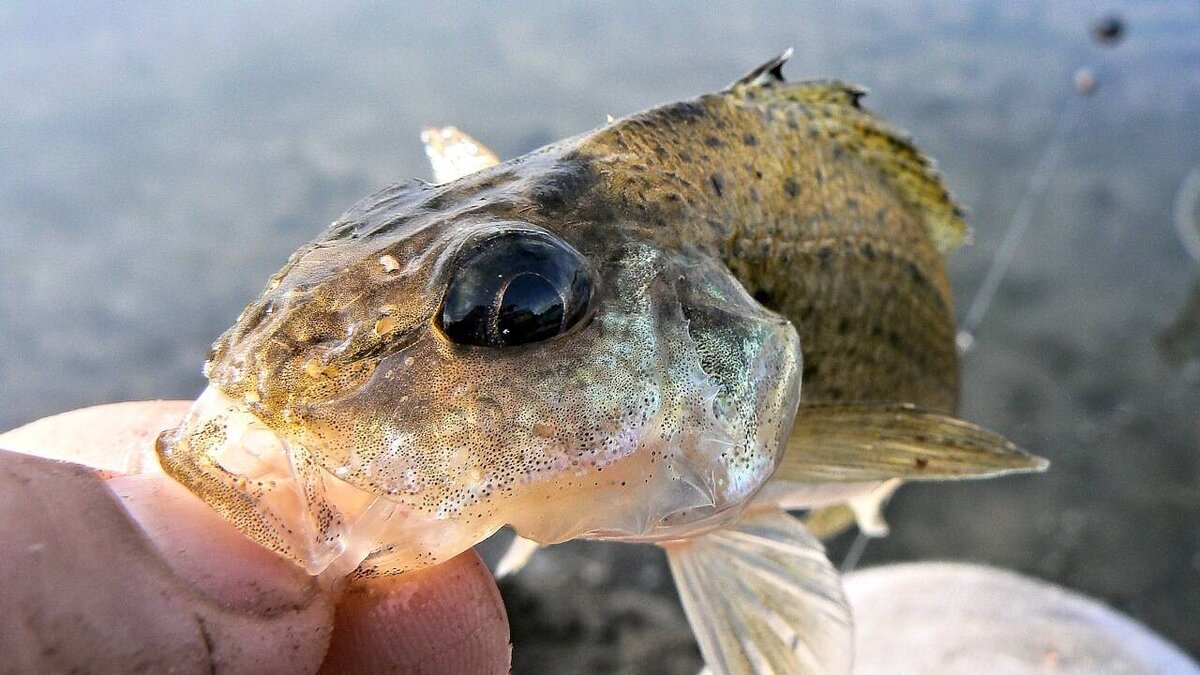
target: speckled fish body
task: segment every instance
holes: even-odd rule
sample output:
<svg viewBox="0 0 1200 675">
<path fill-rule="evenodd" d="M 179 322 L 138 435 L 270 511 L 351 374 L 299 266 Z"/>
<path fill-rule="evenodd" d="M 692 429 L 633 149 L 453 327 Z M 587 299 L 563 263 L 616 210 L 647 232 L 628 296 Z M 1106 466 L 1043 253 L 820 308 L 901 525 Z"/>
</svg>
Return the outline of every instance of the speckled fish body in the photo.
<svg viewBox="0 0 1200 675">
<path fill-rule="evenodd" d="M 788 319 L 798 330 L 804 356 L 803 401 L 905 401 L 950 413 L 956 406 L 959 369 L 953 340 L 954 312 L 942 255 L 960 241 L 966 228 L 928 161 L 911 144 L 858 105 L 862 90 L 842 83 L 826 82 L 767 88 L 753 79 L 728 91 L 656 109 L 622 121 L 587 139 L 580 150 L 598 161 L 609 181 L 609 189 L 637 219 L 671 231 L 671 247 L 697 246 L 721 261 L 758 302 Z"/>
<path fill-rule="evenodd" d="M 446 560 L 506 525 L 542 545 L 582 537 L 664 542 L 707 659 L 721 673 L 796 662 L 807 631 L 822 638 L 805 648 L 816 664 L 837 670 L 850 625 L 835 577 L 816 541 L 780 509 L 795 506 L 810 480 L 873 487 L 889 476 L 906 477 L 913 447 L 950 447 L 942 472 L 997 440 L 935 415 L 914 420 L 909 407 L 829 412 L 824 406 L 847 402 L 914 404 L 933 413 L 953 412 L 958 386 L 952 306 L 942 256 L 961 240 L 965 226 L 929 163 L 910 143 L 859 106 L 860 90 L 840 83 L 783 83 L 777 58 L 721 92 L 652 109 L 439 186 L 416 182 L 391 187 L 361 202 L 292 258 L 215 346 L 205 370 L 211 384 L 180 428 L 162 434 L 158 448 L 165 468 L 254 538 L 318 573 L 397 573 Z M 508 291 L 478 310 L 491 317 L 465 345 L 453 327 L 461 276 L 475 274 L 481 260 L 501 260 L 496 289 L 555 281 L 561 328 L 548 338 L 516 345 L 501 322 Z M 730 578 L 749 573 L 741 590 L 791 575 L 799 579 L 778 619 L 801 636 L 780 652 L 761 652 L 764 627 L 747 618 L 705 620 L 711 580 L 712 560 L 729 561 Z M 901 439 L 846 463 L 840 449 L 861 450 L 862 436 Z M 521 271 L 548 247 L 555 251 L 535 280 Z M 800 443 L 836 449 L 810 464 Z M 760 492 L 779 468 L 785 489 Z M 757 644 L 734 659 L 735 644 Z M 808 414 L 818 424 L 797 435 Z M 504 259 L 505 246 L 525 253 Z"/>
</svg>

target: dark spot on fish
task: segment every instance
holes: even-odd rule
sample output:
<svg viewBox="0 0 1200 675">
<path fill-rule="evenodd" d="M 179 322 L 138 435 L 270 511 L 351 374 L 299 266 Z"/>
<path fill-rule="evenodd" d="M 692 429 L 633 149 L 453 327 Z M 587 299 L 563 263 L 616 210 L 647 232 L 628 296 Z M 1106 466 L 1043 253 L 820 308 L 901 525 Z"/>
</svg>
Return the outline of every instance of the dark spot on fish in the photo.
<svg viewBox="0 0 1200 675">
<path fill-rule="evenodd" d="M 761 180 L 763 178 L 763 174 L 761 170 L 756 169 L 754 172 L 757 180 Z"/>
<path fill-rule="evenodd" d="M 760 197 L 759 196 L 757 189 L 752 186 L 749 189 L 749 196 L 752 201 L 756 203 L 759 202 Z"/>
<path fill-rule="evenodd" d="M 755 146 L 759 143 L 757 138 L 754 134 L 748 133 L 743 136 L 742 140 L 745 145 L 750 146 Z"/>
<path fill-rule="evenodd" d="M 852 197 L 846 197 L 845 204 L 846 208 L 852 211 L 857 211 L 859 208 L 859 204 L 858 200 Z"/>
<path fill-rule="evenodd" d="M 819 167 L 814 168 L 814 175 L 815 181 L 819 184 L 824 184 L 824 175 L 823 170 Z"/>
<path fill-rule="evenodd" d="M 707 146 L 715 148 L 720 147 L 724 144 L 720 139 L 715 136 L 710 136 L 706 137 L 704 141 Z"/>
<path fill-rule="evenodd" d="M 836 144 L 832 146 L 831 155 L 834 160 L 842 160 L 844 153 L 844 148 L 840 145 Z"/>
<path fill-rule="evenodd" d="M 721 173 L 713 173 L 710 177 L 710 181 L 714 191 L 718 197 L 722 197 L 724 193 L 725 181 Z"/>
<path fill-rule="evenodd" d="M 870 242 L 864 242 L 860 248 L 862 255 L 870 261 L 874 261 L 876 257 L 875 251 L 873 247 Z"/>
<path fill-rule="evenodd" d="M 817 253 L 819 261 L 822 267 L 828 266 L 834 254 L 831 248 L 827 247 L 821 247 Z"/>
<path fill-rule="evenodd" d="M 677 202 L 681 201 L 680 195 L 672 192 L 667 194 L 666 199 L 669 202 Z"/>
<path fill-rule="evenodd" d="M 667 155 L 666 149 L 663 146 L 659 145 L 655 147 L 655 153 L 657 158 L 661 160 L 665 159 Z"/>
<path fill-rule="evenodd" d="M 663 113 L 685 121 L 692 121 L 703 117 L 707 114 L 705 108 L 699 103 L 692 101 L 682 101 L 669 106 Z"/>
<path fill-rule="evenodd" d="M 692 162 L 692 156 L 686 151 L 680 151 L 678 156 L 681 161 L 686 162 Z"/>
<path fill-rule="evenodd" d="M 838 334 L 844 336 L 849 335 L 851 328 L 851 324 L 848 318 L 842 318 L 839 322 L 837 329 Z"/>
<path fill-rule="evenodd" d="M 713 120 L 713 124 L 716 129 L 721 130 L 725 129 L 726 125 L 725 121 L 719 117 L 718 117 Z"/>
<path fill-rule="evenodd" d="M 794 197 L 800 193 L 800 186 L 795 183 L 797 182 L 789 178 L 785 178 L 783 181 L 783 191 L 787 193 L 789 197 Z"/>
<path fill-rule="evenodd" d="M 662 115 L 647 115 L 639 118 L 635 117 L 630 121 L 637 126 L 652 131 L 660 128 L 665 120 L 662 119 Z"/>
<path fill-rule="evenodd" d="M 597 178 L 590 164 L 577 158 L 566 158 L 558 166 L 531 189 L 530 197 L 543 208 L 549 210 L 557 210 L 575 203 L 595 186 Z"/>
<path fill-rule="evenodd" d="M 916 263 L 909 261 L 907 265 L 910 277 L 915 284 L 923 286 L 928 285 L 929 282 Z"/>
<path fill-rule="evenodd" d="M 791 130 L 798 130 L 798 123 L 793 117 L 789 116 L 786 122 L 787 127 Z"/>
<path fill-rule="evenodd" d="M 876 214 L 876 219 L 878 223 L 882 224 L 886 224 L 888 212 L 886 208 L 880 208 Z"/>
<path fill-rule="evenodd" d="M 896 350 L 900 350 L 903 344 L 900 336 L 897 332 L 888 330 L 886 333 L 886 339 L 889 345 Z"/>
<path fill-rule="evenodd" d="M 915 458 L 915 465 L 918 470 L 922 470 L 926 469 L 929 463 L 928 459 L 921 457 Z"/>
</svg>

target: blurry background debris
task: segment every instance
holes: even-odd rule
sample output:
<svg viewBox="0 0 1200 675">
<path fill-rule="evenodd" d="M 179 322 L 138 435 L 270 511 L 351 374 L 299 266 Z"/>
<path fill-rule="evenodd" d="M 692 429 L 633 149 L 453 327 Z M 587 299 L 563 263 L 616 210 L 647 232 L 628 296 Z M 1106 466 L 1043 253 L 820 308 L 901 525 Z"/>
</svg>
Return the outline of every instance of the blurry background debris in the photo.
<svg viewBox="0 0 1200 675">
<path fill-rule="evenodd" d="M 1159 345 L 1165 358 L 1172 364 L 1179 368 L 1186 379 L 1193 382 L 1200 382 L 1200 274 L 1197 274 L 1191 293 L 1174 320 L 1159 336 Z M 1179 238 L 1183 246 L 1200 268 L 1200 164 L 1189 172 L 1180 187 L 1175 200 L 1174 221 Z"/>
<path fill-rule="evenodd" d="M 283 2 L 191 4 L 44 3 L 25 0 L 0 7 L 0 96 L 6 106 L 0 136 L 0 428 L 105 400 L 196 397 L 206 348 L 292 253 L 357 200 L 389 182 L 429 175 L 418 134 L 423 125 L 457 124 L 507 159 L 646 106 L 713 90 L 788 45 L 796 46 L 790 78 L 844 78 L 870 87 L 866 104 L 910 131 L 935 158 L 970 215 L 975 240 L 949 261 L 962 317 L 980 287 L 1061 119 L 1066 100 L 1080 111 L 1038 199 L 964 365 L 963 417 L 997 430 L 1055 463 L 1050 473 L 970 485 L 905 485 L 888 506 L 891 535 L 866 547 L 860 567 L 893 560 L 949 559 L 985 562 L 1078 588 L 1132 615 L 1194 653 L 1200 648 L 1200 379 L 1161 355 L 1156 339 L 1187 303 L 1198 273 L 1172 228 L 1177 189 L 1200 158 L 1200 6 L 1193 0 L 1114 3 L 1122 18 L 1113 38 L 1090 1 L 925 0 L 901 4 L 770 0 L 705 2 L 703 11 L 629 0 L 607 3 L 518 2 L 394 6 L 316 2 L 299 11 Z M 580 542 L 543 551 L 503 586 L 513 622 L 517 671 L 695 673 L 699 660 L 661 556 L 654 548 Z M 1081 63 L 1091 68 L 1096 93 L 1081 97 L 1073 80 Z M 832 542 L 833 560 L 844 558 L 853 536 Z"/>
<path fill-rule="evenodd" d="M 1121 41 L 1125 34 L 1126 30 L 1124 18 L 1117 14 L 1111 14 L 1100 19 L 1092 24 L 1092 36 L 1097 43 L 1104 46 L 1115 46 Z"/>
</svg>

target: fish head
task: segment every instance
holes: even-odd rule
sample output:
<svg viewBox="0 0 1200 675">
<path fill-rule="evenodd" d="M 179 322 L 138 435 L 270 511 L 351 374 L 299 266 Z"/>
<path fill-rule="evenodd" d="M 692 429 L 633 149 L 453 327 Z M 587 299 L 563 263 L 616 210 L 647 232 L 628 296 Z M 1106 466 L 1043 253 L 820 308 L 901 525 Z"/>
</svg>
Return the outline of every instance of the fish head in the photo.
<svg viewBox="0 0 1200 675">
<path fill-rule="evenodd" d="M 500 166 L 444 186 L 412 185 L 384 191 L 350 211 L 319 239 L 298 251 L 214 347 L 205 372 L 211 384 L 180 427 L 159 437 L 163 466 L 257 541 L 300 562 L 311 572 L 397 572 L 442 562 L 506 525 L 544 545 L 577 537 L 649 540 L 678 537 L 732 519 L 775 470 L 798 405 L 800 348 L 796 331 L 785 319 L 759 306 L 727 271 L 716 253 L 620 208 L 588 161 L 547 158 Z"/>
</svg>

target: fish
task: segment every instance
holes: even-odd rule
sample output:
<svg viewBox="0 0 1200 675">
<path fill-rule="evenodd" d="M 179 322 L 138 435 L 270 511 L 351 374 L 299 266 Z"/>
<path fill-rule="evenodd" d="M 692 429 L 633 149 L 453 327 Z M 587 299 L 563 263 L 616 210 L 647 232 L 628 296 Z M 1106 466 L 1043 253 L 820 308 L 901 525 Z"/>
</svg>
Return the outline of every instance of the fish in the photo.
<svg viewBox="0 0 1200 675">
<path fill-rule="evenodd" d="M 974 478 L 1043 470 L 1048 464 L 994 433 L 954 417 L 960 381 L 945 257 L 967 236 L 963 216 L 931 162 L 909 138 L 860 105 L 866 90 L 838 81 L 787 82 L 782 73 L 790 49 L 717 92 L 652 108 L 504 162 L 461 131 L 428 129 L 425 137 L 438 182 L 412 180 L 385 188 L 360 202 L 293 255 L 213 346 L 203 370 L 209 383 L 181 424 L 160 434 L 156 446 L 163 468 L 253 539 L 327 580 L 403 573 L 441 563 L 506 527 L 519 536 L 504 565 L 515 570 L 539 547 L 579 538 L 661 545 L 706 664 L 715 673 L 848 672 L 852 659 L 852 617 L 822 543 L 793 512 L 853 507 L 867 526 L 900 481 Z"/>
</svg>

